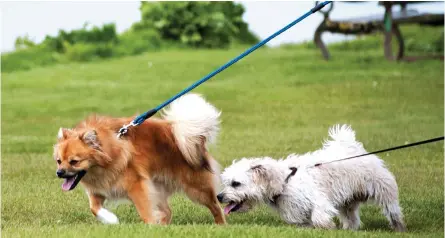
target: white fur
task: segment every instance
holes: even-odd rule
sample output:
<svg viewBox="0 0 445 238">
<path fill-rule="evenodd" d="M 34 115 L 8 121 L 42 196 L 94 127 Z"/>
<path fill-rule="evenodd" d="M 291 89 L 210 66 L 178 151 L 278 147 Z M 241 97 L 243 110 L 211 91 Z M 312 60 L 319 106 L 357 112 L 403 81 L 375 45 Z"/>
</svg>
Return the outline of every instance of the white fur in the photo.
<svg viewBox="0 0 445 238">
<path fill-rule="evenodd" d="M 118 224 L 119 222 L 119 221 L 116 215 L 104 208 L 100 208 L 96 216 L 96 218 L 100 221 L 105 224 Z"/>
<path fill-rule="evenodd" d="M 207 102 L 198 94 L 186 94 L 170 104 L 169 108 L 163 111 L 163 118 L 172 122 L 174 136 L 181 151 L 189 163 L 199 166 L 200 161 L 195 159 L 198 157 L 197 145 L 204 143 L 214 143 L 218 134 L 220 121 L 219 120 L 220 112 L 213 106 Z"/>
<path fill-rule="evenodd" d="M 57 137 L 58 139 L 62 139 L 64 137 L 63 134 L 63 128 L 59 128 L 58 134 Z"/>
<path fill-rule="evenodd" d="M 343 225 L 343 229 L 358 229 L 360 225 L 359 206 L 363 202 L 372 201 L 381 206 L 391 225 L 397 231 L 405 230 L 401 211 L 398 201 L 398 187 L 394 177 L 377 156 L 372 155 L 326 164 L 316 167 L 314 165 L 321 162 L 333 161 L 347 157 L 367 153 L 360 142 L 356 141 L 354 131 L 347 125 L 342 126 L 336 125 L 329 130 L 329 135 L 332 139 L 325 142 L 320 150 L 302 155 L 291 154 L 285 160 L 274 160 L 268 157 L 264 158 L 242 159 L 224 170 L 221 176 L 224 188 L 221 193 L 223 202 L 244 202 L 240 211 L 245 211 L 258 202 L 264 202 L 277 211 L 287 223 L 329 229 L 336 228 L 332 218 L 338 216 Z M 289 179 L 288 184 L 284 181 L 291 172 L 290 167 L 298 168 L 296 174 Z M 233 181 L 241 182 L 241 186 L 231 187 Z"/>
</svg>

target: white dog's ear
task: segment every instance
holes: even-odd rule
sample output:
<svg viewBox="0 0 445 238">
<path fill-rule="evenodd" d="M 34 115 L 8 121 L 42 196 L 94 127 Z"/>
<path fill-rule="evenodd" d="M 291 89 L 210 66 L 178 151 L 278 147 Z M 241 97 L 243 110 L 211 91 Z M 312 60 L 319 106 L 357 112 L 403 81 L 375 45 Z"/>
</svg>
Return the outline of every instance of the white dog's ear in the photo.
<svg viewBox="0 0 445 238">
<path fill-rule="evenodd" d="M 267 165 L 255 165 L 250 169 L 253 173 L 253 179 L 256 184 L 260 184 L 264 186 L 266 189 L 266 196 L 270 198 L 268 199 L 273 199 L 274 196 L 282 193 L 283 185 L 283 181 L 273 167 L 268 168 Z"/>
<path fill-rule="evenodd" d="M 254 182 L 259 182 L 261 183 L 268 180 L 268 172 L 266 168 L 262 165 L 255 165 L 250 168 L 253 174 L 253 179 L 256 181 Z"/>
<path fill-rule="evenodd" d="M 100 150 L 100 142 L 99 142 L 97 133 L 95 130 L 91 130 L 84 133 L 84 134 L 80 136 L 80 139 L 86 144 L 91 147 L 95 149 Z"/>
</svg>

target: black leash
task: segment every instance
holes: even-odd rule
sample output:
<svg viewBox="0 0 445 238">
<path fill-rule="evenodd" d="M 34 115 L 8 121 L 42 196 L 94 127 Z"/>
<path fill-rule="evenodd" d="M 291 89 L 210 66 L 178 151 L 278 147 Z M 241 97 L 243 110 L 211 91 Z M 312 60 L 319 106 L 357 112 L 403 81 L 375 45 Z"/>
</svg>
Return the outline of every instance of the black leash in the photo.
<svg viewBox="0 0 445 238">
<path fill-rule="evenodd" d="M 355 156 L 345 158 L 338 160 L 325 162 L 323 163 L 318 163 L 313 166 L 315 167 L 319 166 L 323 164 L 327 164 L 340 161 L 356 158 L 365 156 L 384 152 L 391 151 L 414 146 L 425 144 L 434 142 L 444 140 L 444 136 L 440 137 L 413 143 L 395 147 L 390 148 L 372 152 Z M 287 184 L 290 178 L 295 175 L 298 169 L 295 167 L 291 167 L 289 168 L 292 172 L 286 177 L 285 182 Z M 276 205 L 277 198 L 278 199 L 281 195 L 282 194 L 278 194 L 269 199 L 269 200 L 272 205 Z"/>
<path fill-rule="evenodd" d="M 424 144 L 430 143 L 442 140 L 444 140 L 444 136 L 440 137 L 439 137 L 431 139 L 413 143 L 395 147 L 390 148 L 372 152 L 360 155 L 349 157 L 338 160 L 331 161 L 320 163 L 315 164 L 314 167 L 315 167 L 319 166 L 323 164 L 327 164 L 340 161 L 356 158 L 369 155 L 385 152 L 390 151 L 396 150 L 404 148 L 411 147 Z M 295 174 L 293 171 L 291 174 Z"/>
<path fill-rule="evenodd" d="M 293 171 L 287 176 L 285 180 L 285 184 L 287 184 L 288 183 L 290 178 L 295 175 L 298 169 L 295 167 L 290 167 L 289 169 Z M 276 205 L 277 198 L 278 199 L 281 195 L 282 194 L 277 194 L 272 197 L 272 199 L 269 199 L 269 201 L 271 204 L 272 205 Z"/>
<path fill-rule="evenodd" d="M 289 167 L 291 168 L 289 169 L 293 171 L 286 177 L 285 182 L 287 184 L 290 178 L 295 175 L 298 169 L 295 167 Z"/>
<path fill-rule="evenodd" d="M 430 143 L 438 141 L 444 140 L 444 136 L 440 137 L 439 137 L 427 140 L 417 142 L 405 145 L 398 146 L 382 150 L 380 150 L 360 155 L 353 156 L 342 159 L 320 163 L 315 164 L 314 167 L 321 166 L 319 165 L 325 164 L 329 164 L 335 162 L 356 158 L 368 155 L 376 154 L 389 151 L 401 149 L 414 146 Z M 288 183 L 290 178 L 296 174 L 299 168 L 293 167 L 288 168 L 293 171 L 288 175 L 284 181 L 286 184 Z M 274 196 L 273 195 L 272 199 L 268 199 L 271 205 L 275 205 L 277 204 L 277 200 L 281 195 L 282 194 L 278 194 Z"/>
</svg>

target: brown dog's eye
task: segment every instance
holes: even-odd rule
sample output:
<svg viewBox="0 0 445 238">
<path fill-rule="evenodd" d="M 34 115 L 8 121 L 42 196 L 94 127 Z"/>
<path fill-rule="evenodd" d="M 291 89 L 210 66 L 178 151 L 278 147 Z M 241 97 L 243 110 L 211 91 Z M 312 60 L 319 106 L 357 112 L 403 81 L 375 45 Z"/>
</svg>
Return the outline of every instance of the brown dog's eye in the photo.
<svg viewBox="0 0 445 238">
<path fill-rule="evenodd" d="M 74 165 L 78 163 L 78 161 L 76 160 L 71 160 L 70 163 L 70 165 Z"/>
<path fill-rule="evenodd" d="M 231 184 L 232 187 L 237 187 L 241 185 L 241 183 L 236 181 L 233 181 Z"/>
<path fill-rule="evenodd" d="M 61 164 L 61 160 L 59 159 L 57 159 L 57 163 L 60 164 Z"/>
</svg>

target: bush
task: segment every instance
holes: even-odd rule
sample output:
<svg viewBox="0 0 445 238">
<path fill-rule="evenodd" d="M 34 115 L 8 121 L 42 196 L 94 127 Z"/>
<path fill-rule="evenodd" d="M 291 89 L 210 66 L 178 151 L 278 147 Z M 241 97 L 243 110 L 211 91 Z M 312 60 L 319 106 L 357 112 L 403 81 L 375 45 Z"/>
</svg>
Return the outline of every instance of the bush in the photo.
<svg viewBox="0 0 445 238">
<path fill-rule="evenodd" d="M 36 67 L 44 66 L 53 64 L 57 62 L 60 56 L 59 54 L 52 52 L 48 51 L 45 47 L 41 46 L 34 46 L 34 47 L 23 49 L 19 49 L 13 52 L 7 53 L 1 55 L 1 72 L 10 72 L 18 70 L 27 70 Z"/>
<path fill-rule="evenodd" d="M 155 29 L 163 39 L 179 42 L 185 45 L 194 47 L 217 48 L 227 47 L 234 41 L 242 43 L 253 43 L 259 40 L 249 31 L 246 23 L 241 19 L 244 12 L 242 5 L 231 2 L 142 2 L 141 7 L 142 21 L 134 25 L 133 29 L 137 31 L 141 29 Z"/>
<path fill-rule="evenodd" d="M 34 41 L 30 39 L 31 38 L 27 35 L 21 37 L 20 36 L 16 38 L 15 43 L 15 49 L 24 49 L 28 48 L 33 47 L 36 45 Z"/>
<path fill-rule="evenodd" d="M 163 46 L 162 40 L 160 36 L 156 31 L 152 30 L 141 30 L 137 32 L 130 30 L 120 35 L 118 39 L 118 43 L 113 50 L 115 55 L 118 56 L 134 55 L 142 53 L 151 50 L 157 50 Z"/>
<path fill-rule="evenodd" d="M 113 57 L 120 56 L 136 55 L 151 50 L 157 50 L 162 47 L 162 41 L 158 33 L 152 30 L 143 30 L 136 32 L 132 31 L 128 31 L 119 36 L 115 42 L 89 43 L 79 43 L 71 44 L 68 42 L 63 42 L 64 54 L 67 60 L 80 62 Z"/>
<path fill-rule="evenodd" d="M 115 23 L 109 23 L 111 24 L 106 24 L 101 27 L 102 28 L 95 26 L 91 29 L 87 29 L 87 23 L 80 29 L 70 31 L 72 32 L 67 32 L 63 30 L 59 30 L 59 34 L 55 37 L 47 36 L 43 42 L 43 44 L 51 50 L 61 53 L 65 52 L 66 42 L 72 45 L 80 43 L 87 44 L 92 44 L 113 43 L 117 42 L 118 37 L 116 32 Z"/>
<path fill-rule="evenodd" d="M 98 43 L 94 44 L 88 43 L 79 43 L 72 45 L 65 42 L 64 47 L 66 50 L 65 55 L 67 60 L 73 61 L 77 61 L 81 62 L 85 61 L 89 61 L 100 58 L 108 58 L 113 56 L 113 45 L 109 43 Z"/>
<path fill-rule="evenodd" d="M 27 36 L 17 38 L 16 42 L 17 50 L 14 52 L 2 54 L 2 72 L 10 72 L 16 70 L 27 70 L 39 66 L 43 66 L 58 63 L 62 63 L 71 61 L 82 62 L 119 56 L 135 55 L 150 50 L 156 50 L 171 43 L 163 41 L 158 33 L 153 30 L 140 30 L 136 32 L 131 30 L 128 31 L 119 36 L 116 35 L 114 24 L 109 24 L 102 27 L 93 27 L 92 30 L 87 30 L 86 25 L 81 29 L 68 32 L 61 30 L 56 37 L 47 36 L 45 40 L 40 44 L 34 44 Z"/>
</svg>

